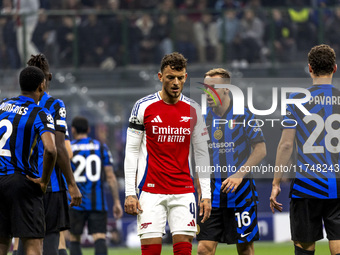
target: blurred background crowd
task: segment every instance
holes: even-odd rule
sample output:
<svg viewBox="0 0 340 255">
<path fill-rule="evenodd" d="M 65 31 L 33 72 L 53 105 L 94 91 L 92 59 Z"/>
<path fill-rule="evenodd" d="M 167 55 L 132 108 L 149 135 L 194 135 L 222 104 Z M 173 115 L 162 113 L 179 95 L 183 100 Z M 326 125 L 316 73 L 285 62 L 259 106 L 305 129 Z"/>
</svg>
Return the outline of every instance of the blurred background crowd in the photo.
<svg viewBox="0 0 340 255">
<path fill-rule="evenodd" d="M 253 64 L 268 64 L 276 62 L 286 63 L 305 60 L 306 52 L 314 45 L 321 42 L 329 43 L 337 51 L 340 46 L 340 13 L 339 0 L 231 0 L 142 0 L 62 0 L 58 1 L 48 0 L 0 0 L 0 69 L 18 69 L 30 53 L 43 52 L 50 59 L 52 67 L 99 67 L 110 70 L 118 66 L 145 64 L 158 64 L 164 54 L 174 51 L 182 52 L 191 63 L 229 63 L 235 68 L 245 68 Z"/>
</svg>

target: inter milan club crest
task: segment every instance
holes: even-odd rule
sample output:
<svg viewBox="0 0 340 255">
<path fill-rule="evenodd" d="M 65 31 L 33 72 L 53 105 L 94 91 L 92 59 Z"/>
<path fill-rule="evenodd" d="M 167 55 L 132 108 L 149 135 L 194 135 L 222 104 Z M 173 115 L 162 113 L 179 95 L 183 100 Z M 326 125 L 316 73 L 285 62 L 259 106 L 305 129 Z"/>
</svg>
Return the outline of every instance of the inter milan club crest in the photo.
<svg viewBox="0 0 340 255">
<path fill-rule="evenodd" d="M 214 137 L 216 140 L 220 140 L 222 138 L 223 134 L 223 132 L 219 129 L 217 129 L 214 133 Z"/>
<path fill-rule="evenodd" d="M 231 119 L 231 120 L 228 121 L 228 126 L 230 130 L 231 128 L 231 130 L 235 128 L 235 121 Z"/>
</svg>

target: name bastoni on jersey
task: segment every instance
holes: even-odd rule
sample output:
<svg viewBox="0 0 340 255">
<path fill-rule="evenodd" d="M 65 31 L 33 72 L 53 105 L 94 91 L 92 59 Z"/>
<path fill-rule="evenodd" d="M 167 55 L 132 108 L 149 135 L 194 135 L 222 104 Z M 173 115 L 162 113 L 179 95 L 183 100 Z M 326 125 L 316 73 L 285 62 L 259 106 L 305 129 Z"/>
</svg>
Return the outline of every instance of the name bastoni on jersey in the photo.
<svg viewBox="0 0 340 255">
<path fill-rule="evenodd" d="M 4 111 L 9 112 L 15 113 L 21 115 L 26 115 L 26 114 L 28 110 L 28 108 L 26 107 L 20 106 L 14 105 L 16 104 L 2 103 L 0 106 L 0 110 Z"/>
<path fill-rule="evenodd" d="M 166 127 L 152 126 L 152 132 L 154 135 L 158 135 L 157 140 L 157 142 L 184 142 L 186 136 L 191 134 L 191 130 L 190 128 L 176 127 L 172 127 L 170 126 Z"/>
</svg>

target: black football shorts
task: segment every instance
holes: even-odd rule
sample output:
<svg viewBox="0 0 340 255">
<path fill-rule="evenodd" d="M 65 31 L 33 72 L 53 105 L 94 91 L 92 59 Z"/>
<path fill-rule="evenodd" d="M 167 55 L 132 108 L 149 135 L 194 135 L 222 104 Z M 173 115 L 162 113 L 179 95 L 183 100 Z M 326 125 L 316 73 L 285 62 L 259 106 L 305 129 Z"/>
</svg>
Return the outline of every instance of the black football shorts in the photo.
<svg viewBox="0 0 340 255">
<path fill-rule="evenodd" d="M 71 225 L 70 232 L 74 235 L 81 235 L 83 231 L 84 227 L 87 221 L 88 230 L 89 234 L 102 233 L 106 233 L 107 223 L 107 212 L 103 211 L 83 211 L 72 209 L 70 209 L 70 215 Z"/>
<path fill-rule="evenodd" d="M 23 174 L 15 172 L 16 173 L 10 175 L 0 176 L 0 237 L 38 238 L 43 238 L 45 234 L 45 217 L 43 203 L 43 193 L 39 185 L 32 182 Z"/>
<path fill-rule="evenodd" d="M 323 223 L 325 228 L 327 235 L 328 240 L 340 240 L 340 199 L 320 199 L 298 198 L 292 198 L 290 204 L 290 217 L 291 233 L 291 237 L 293 241 L 305 242 L 314 242 L 323 238 Z"/>
<path fill-rule="evenodd" d="M 259 231 L 257 221 L 257 206 L 244 206 L 246 207 L 234 208 L 224 208 L 226 207 L 218 208 L 212 208 L 211 214 L 209 218 L 205 223 L 201 223 L 202 216 L 198 216 L 197 222 L 198 226 L 198 230 L 197 239 L 199 241 L 203 240 L 214 241 L 222 243 L 234 244 L 241 243 L 250 242 L 259 240 Z"/>
</svg>

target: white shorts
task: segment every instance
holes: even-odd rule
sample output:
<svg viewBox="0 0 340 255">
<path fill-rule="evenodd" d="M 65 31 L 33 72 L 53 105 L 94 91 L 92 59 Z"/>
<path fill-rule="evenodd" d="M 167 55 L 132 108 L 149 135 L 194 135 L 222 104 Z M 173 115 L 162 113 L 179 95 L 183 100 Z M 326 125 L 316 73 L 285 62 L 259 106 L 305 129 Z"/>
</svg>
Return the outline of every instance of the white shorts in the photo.
<svg viewBox="0 0 340 255">
<path fill-rule="evenodd" d="M 137 232 L 139 236 L 146 234 L 159 234 L 160 238 L 165 232 L 166 223 L 167 219 L 172 234 L 174 235 L 175 233 L 182 234 L 186 233 L 193 236 L 197 232 L 196 219 L 196 203 L 194 193 L 178 194 L 173 194 L 169 195 L 165 194 L 157 194 L 145 192 L 142 192 L 139 199 L 140 204 L 143 212 L 137 216 Z M 156 237 L 159 235 L 151 236 Z"/>
</svg>

